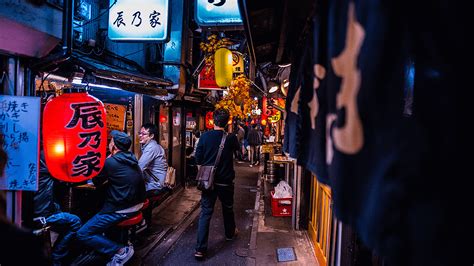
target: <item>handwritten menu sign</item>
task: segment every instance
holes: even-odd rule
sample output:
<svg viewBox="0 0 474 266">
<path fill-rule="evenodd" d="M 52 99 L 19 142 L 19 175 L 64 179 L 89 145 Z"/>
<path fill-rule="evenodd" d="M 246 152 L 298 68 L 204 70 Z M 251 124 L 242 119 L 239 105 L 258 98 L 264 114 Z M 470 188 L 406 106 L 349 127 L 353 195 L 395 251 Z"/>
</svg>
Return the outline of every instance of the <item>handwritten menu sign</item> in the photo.
<svg viewBox="0 0 474 266">
<path fill-rule="evenodd" d="M 36 97 L 32 97 L 10 96 L 0 95 L 0 132 L 4 137 L 4 142 L 3 147 L 8 155 L 8 159 L 4 175 L 0 177 L 0 190 L 16 190 L 37 191 L 38 183 L 39 142 L 40 104 L 40 98 Z"/>
<path fill-rule="evenodd" d="M 125 126 L 125 115 L 127 107 L 123 105 L 105 103 L 106 112 L 107 118 L 107 134 L 109 135 L 110 131 L 114 130 L 123 131 Z"/>
</svg>

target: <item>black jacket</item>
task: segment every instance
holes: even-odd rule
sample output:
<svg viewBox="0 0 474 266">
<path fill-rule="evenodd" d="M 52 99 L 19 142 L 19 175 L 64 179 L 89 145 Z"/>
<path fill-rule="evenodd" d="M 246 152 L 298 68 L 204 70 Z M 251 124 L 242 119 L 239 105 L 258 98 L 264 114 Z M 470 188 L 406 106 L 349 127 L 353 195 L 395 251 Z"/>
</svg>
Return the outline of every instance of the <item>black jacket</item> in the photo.
<svg viewBox="0 0 474 266">
<path fill-rule="evenodd" d="M 227 136 L 221 156 L 220 161 L 217 167 L 215 178 L 215 183 L 228 184 L 232 184 L 235 177 L 235 172 L 233 166 L 233 152 L 239 148 L 239 144 L 235 135 L 232 134 Z M 195 154 L 196 162 L 199 165 L 214 165 L 223 134 L 223 131 L 219 130 L 212 130 L 204 133 L 201 137 L 197 146 Z"/>
<path fill-rule="evenodd" d="M 138 165 L 138 161 L 133 153 L 129 152 L 120 152 L 108 158 L 107 157 L 104 167 L 99 175 L 93 178 L 93 183 L 97 186 L 104 184 L 107 186 L 105 200 L 101 213 L 107 213 L 119 211 L 133 206 L 144 201 L 145 199 L 145 185 L 141 170 Z M 105 181 L 109 181 L 106 184 Z"/>
<path fill-rule="evenodd" d="M 259 131 L 255 129 L 251 129 L 248 134 L 247 139 L 249 145 L 253 146 L 257 146 L 262 144 L 262 136 L 259 132 Z"/>
<path fill-rule="evenodd" d="M 51 215 L 61 211 L 59 206 L 55 200 L 53 190 L 55 181 L 50 174 L 48 170 L 45 162 L 44 151 L 42 150 L 40 154 L 40 158 L 39 179 L 38 191 L 34 193 L 34 210 L 35 216 L 40 216 L 47 217 Z"/>
</svg>

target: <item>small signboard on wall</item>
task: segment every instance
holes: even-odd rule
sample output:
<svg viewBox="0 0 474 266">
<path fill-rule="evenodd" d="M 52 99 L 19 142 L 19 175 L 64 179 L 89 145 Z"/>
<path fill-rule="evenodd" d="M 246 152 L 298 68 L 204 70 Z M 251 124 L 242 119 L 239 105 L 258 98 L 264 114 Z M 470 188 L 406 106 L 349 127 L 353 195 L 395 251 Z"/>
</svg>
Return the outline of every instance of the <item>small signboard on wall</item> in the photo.
<svg viewBox="0 0 474 266">
<path fill-rule="evenodd" d="M 109 5 L 109 12 L 108 35 L 111 40 L 118 41 L 166 41 L 168 38 L 168 28 L 169 0 L 110 0 Z"/>
<path fill-rule="evenodd" d="M 106 118 L 107 128 L 107 136 L 109 136 L 110 132 L 110 131 L 114 130 L 123 131 L 125 127 L 125 116 L 127 109 L 127 107 L 123 105 L 116 104 L 104 103 L 104 107 L 105 105 L 107 120 Z"/>
<path fill-rule="evenodd" d="M 0 190 L 37 191 L 38 185 L 39 140 L 40 106 L 40 97 L 32 97 L 10 96 L 0 95 L 0 132 L 3 136 L 3 148 L 8 155 L 8 159 L 4 175 L 0 177 Z"/>
</svg>

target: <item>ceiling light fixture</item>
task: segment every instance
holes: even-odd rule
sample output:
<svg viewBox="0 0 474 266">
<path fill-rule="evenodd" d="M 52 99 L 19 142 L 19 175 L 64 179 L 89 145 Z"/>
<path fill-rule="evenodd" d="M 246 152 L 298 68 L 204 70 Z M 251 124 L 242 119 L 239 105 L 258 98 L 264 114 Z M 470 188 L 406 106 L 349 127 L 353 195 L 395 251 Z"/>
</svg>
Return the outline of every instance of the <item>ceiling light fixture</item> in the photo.
<svg viewBox="0 0 474 266">
<path fill-rule="evenodd" d="M 268 93 L 273 93 L 277 91 L 280 87 L 280 85 L 275 81 L 272 80 L 268 82 L 268 89 L 269 87 Z"/>
</svg>

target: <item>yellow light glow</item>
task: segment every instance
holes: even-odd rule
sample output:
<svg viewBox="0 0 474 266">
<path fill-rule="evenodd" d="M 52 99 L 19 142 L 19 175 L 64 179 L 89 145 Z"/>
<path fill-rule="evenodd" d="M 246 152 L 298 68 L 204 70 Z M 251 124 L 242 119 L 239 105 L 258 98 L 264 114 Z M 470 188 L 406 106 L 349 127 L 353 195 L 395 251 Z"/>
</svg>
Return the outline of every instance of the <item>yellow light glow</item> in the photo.
<svg viewBox="0 0 474 266">
<path fill-rule="evenodd" d="M 64 153 L 65 149 L 64 144 L 62 143 L 57 143 L 56 145 L 55 143 L 53 150 L 55 154 L 60 155 Z"/>
</svg>

